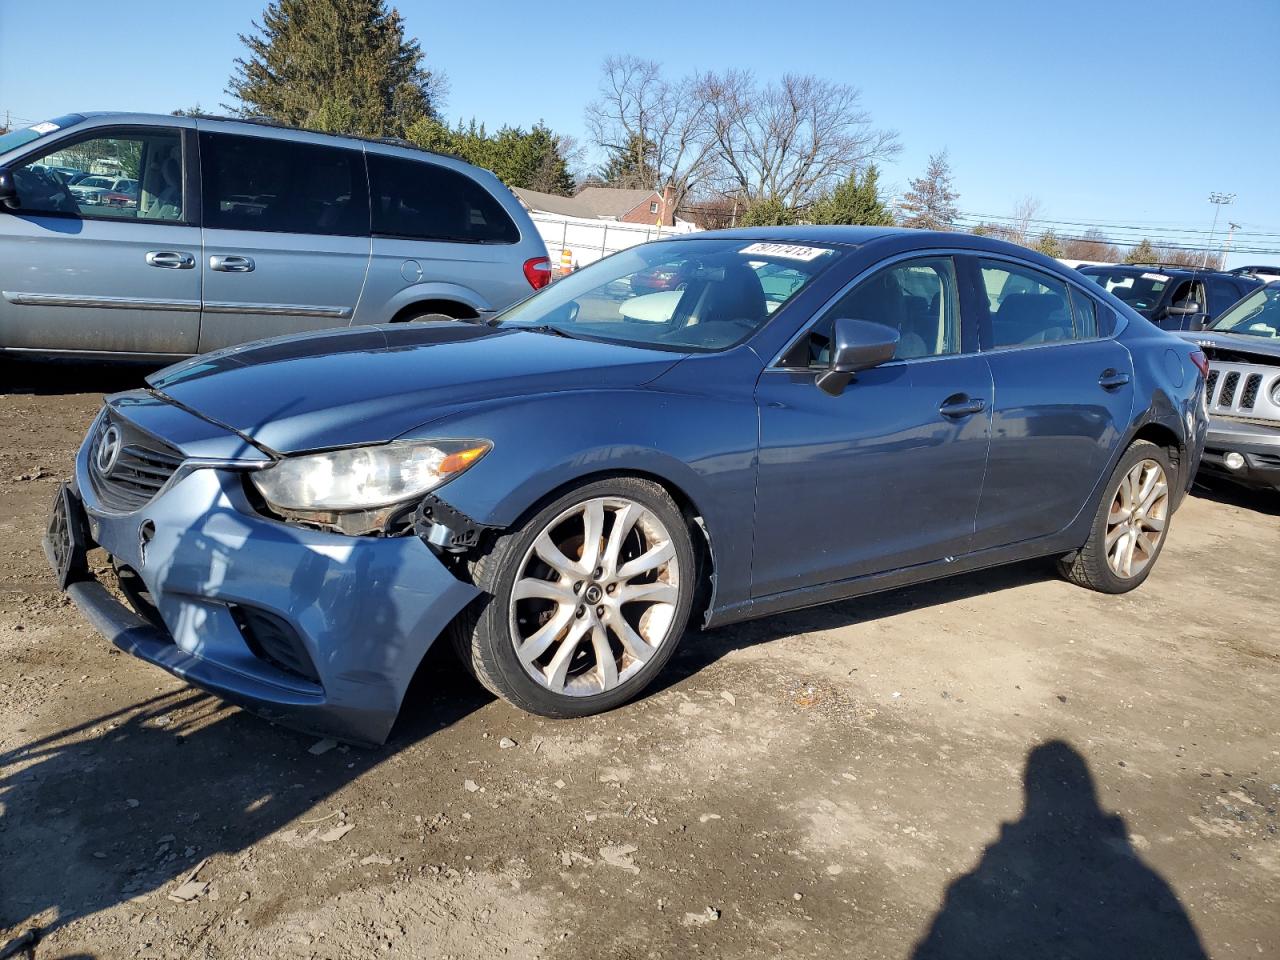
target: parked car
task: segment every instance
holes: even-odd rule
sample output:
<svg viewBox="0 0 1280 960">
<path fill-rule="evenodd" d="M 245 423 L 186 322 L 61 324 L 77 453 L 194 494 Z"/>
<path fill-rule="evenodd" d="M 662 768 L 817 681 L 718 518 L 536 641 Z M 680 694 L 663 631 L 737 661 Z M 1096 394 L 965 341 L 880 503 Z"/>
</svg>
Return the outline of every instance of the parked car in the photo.
<svg viewBox="0 0 1280 960">
<path fill-rule="evenodd" d="M 131 186 L 136 188 L 137 181 L 128 178 L 97 175 L 84 178 L 75 184 L 70 185 L 68 189 L 79 205 L 105 203 L 104 199 L 108 194 L 128 191 Z"/>
<path fill-rule="evenodd" d="M 1210 367 L 1205 386 L 1206 403 L 1210 417 L 1202 470 L 1246 486 L 1280 491 L 1280 282 L 1273 282 L 1252 292 L 1220 316 L 1207 331 L 1183 335 L 1207 355 Z"/>
<path fill-rule="evenodd" d="M 1260 287 L 1265 281 L 1248 274 L 1203 270 L 1181 266 L 1157 264 L 1120 264 L 1079 268 L 1079 273 L 1098 284 L 1148 319 L 1167 330 L 1199 330 L 1206 326 L 1245 294 Z"/>
<path fill-rule="evenodd" d="M 243 121 L 133 114 L 75 114 L 0 136 L 0 350 L 173 359 L 268 336 L 328 327 L 441 318 L 486 319 L 550 281 L 546 248 L 524 209 L 492 173 L 409 146 L 318 134 Z M 121 176 L 91 175 L 69 185 L 48 170 L 69 156 L 94 169 L 119 169 Z"/>
<path fill-rule="evenodd" d="M 76 456 L 74 482 L 59 493 L 47 543 L 52 564 L 85 614 L 123 649 L 274 719 L 354 740 L 383 740 L 427 648 L 447 634 L 482 684 L 521 708 L 550 717 L 582 716 L 618 706 L 643 691 L 670 658 L 691 617 L 709 627 L 1033 557 L 1055 556 L 1068 579 L 1101 592 L 1128 592 L 1149 576 L 1199 461 L 1207 420 L 1201 399 L 1206 359 L 1196 346 L 1158 329 L 1102 289 L 1037 252 L 989 238 L 884 228 L 795 227 L 696 234 L 630 248 L 569 275 L 488 323 L 369 327 L 275 339 L 198 357 L 149 377 L 149 388 L 109 397 Z M 631 322 L 610 288 L 655 271 L 678 271 L 688 282 L 662 322 Z M 95 543 L 111 554 L 133 612 L 88 573 L 82 552 Z M 762 276 L 789 275 L 789 295 L 772 309 Z"/>
</svg>

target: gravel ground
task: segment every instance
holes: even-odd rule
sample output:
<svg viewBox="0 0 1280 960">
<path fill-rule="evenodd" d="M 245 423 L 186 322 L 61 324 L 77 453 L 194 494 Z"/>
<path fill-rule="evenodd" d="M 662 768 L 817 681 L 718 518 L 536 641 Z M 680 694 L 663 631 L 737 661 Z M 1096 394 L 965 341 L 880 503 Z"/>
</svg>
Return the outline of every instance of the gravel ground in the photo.
<svg viewBox="0 0 1280 960">
<path fill-rule="evenodd" d="M 1280 498 L 1201 491 L 1178 513 L 1164 557 L 1146 587 L 1121 599 L 1092 594 L 1059 581 L 1046 564 L 1023 565 L 687 637 L 658 689 L 611 715 L 565 723 L 526 716 L 487 696 L 440 649 L 429 656 L 390 744 L 375 751 L 328 745 L 233 709 L 109 647 L 55 590 L 38 544 L 48 504 L 103 393 L 137 383 L 139 370 L 23 362 L 0 373 L 0 943 L 40 927 L 39 958 L 688 957 L 1274 957 L 1280 954 L 1280 637 L 1276 577 L 1280 555 Z"/>
</svg>

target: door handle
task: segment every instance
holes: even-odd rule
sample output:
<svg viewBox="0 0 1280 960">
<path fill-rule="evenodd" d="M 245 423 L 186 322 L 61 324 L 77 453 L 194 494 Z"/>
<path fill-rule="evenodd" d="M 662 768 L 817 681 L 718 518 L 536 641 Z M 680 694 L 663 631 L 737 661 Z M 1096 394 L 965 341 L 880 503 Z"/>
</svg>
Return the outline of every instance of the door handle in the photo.
<svg viewBox="0 0 1280 960">
<path fill-rule="evenodd" d="M 145 254 L 145 261 L 149 266 L 172 269 L 192 269 L 195 264 L 195 257 L 189 253 L 174 251 L 151 251 Z"/>
<path fill-rule="evenodd" d="M 939 412 L 943 417 L 958 419 L 981 413 L 985 408 L 985 401 L 980 398 L 970 398 L 963 394 L 958 394 L 947 398 L 939 408 Z"/>
<path fill-rule="evenodd" d="M 216 255 L 210 257 L 209 263 L 212 270 L 222 272 L 244 273 L 251 272 L 255 269 L 255 264 L 252 258 L 235 255 Z"/>
<path fill-rule="evenodd" d="M 1129 374 L 1118 371 L 1112 368 L 1109 368 L 1100 375 L 1098 382 L 1101 387 L 1106 390 L 1115 390 L 1129 383 L 1131 379 Z"/>
</svg>

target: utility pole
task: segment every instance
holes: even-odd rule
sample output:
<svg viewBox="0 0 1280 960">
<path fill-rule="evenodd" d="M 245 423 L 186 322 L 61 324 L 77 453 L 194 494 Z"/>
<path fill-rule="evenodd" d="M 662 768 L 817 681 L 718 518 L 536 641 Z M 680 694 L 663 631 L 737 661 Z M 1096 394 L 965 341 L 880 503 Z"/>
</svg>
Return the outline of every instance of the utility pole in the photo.
<svg viewBox="0 0 1280 960">
<path fill-rule="evenodd" d="M 1213 223 L 1204 255 L 1202 267 L 1207 268 L 1210 253 L 1218 219 L 1222 206 L 1231 204 L 1237 196 L 1233 193 L 1211 192 L 1208 197 L 1209 201 L 1215 205 L 1215 211 Z"/>
<path fill-rule="evenodd" d="M 1231 247 L 1234 231 L 1240 228 L 1240 224 L 1233 222 L 1229 222 L 1229 228 L 1228 235 L 1225 241 L 1222 253 L 1222 269 L 1226 269 L 1227 257 Z"/>
</svg>

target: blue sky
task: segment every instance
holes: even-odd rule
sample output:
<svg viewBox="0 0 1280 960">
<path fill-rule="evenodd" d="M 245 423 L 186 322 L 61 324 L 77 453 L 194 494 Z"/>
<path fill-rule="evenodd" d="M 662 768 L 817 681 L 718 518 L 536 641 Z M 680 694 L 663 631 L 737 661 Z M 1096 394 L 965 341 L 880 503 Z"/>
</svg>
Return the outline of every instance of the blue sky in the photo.
<svg viewBox="0 0 1280 960">
<path fill-rule="evenodd" d="M 1276 56 L 1280 0 L 1129 2 L 901 2 L 708 3 L 655 0 L 645 4 L 450 3 L 404 0 L 397 5 L 434 66 L 450 78 L 446 115 L 527 126 L 542 117 L 555 130 L 583 137 L 583 107 L 594 94 L 601 60 L 610 53 L 633 53 L 662 61 L 672 74 L 748 66 L 763 80 L 789 72 L 809 72 L 856 85 L 877 124 L 898 131 L 903 151 L 884 169 L 884 181 L 898 190 L 922 170 L 931 151 L 948 148 L 964 212 L 1008 215 L 1025 195 L 1039 200 L 1042 218 L 1148 227 L 1154 240 L 1169 228 L 1209 229 L 1213 214 L 1209 191 L 1238 194 L 1221 219 L 1242 224 L 1237 240 L 1277 251 L 1232 257 L 1233 262 L 1280 260 L 1280 193 L 1276 172 L 1280 154 L 1280 67 Z M 195 104 L 216 109 L 249 22 L 260 14 L 265 0 L 226 0 L 203 4 L 133 0 L 122 7 L 70 0 L 49 4 L 0 0 L 0 110 L 31 120 L 83 109 L 166 111 Z M 132 40 L 124 23 L 140 24 Z"/>
</svg>

